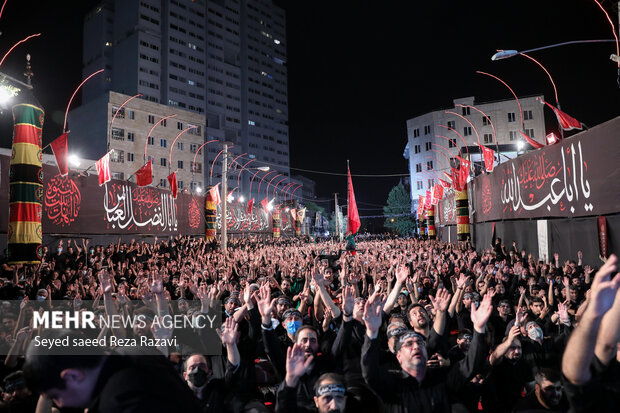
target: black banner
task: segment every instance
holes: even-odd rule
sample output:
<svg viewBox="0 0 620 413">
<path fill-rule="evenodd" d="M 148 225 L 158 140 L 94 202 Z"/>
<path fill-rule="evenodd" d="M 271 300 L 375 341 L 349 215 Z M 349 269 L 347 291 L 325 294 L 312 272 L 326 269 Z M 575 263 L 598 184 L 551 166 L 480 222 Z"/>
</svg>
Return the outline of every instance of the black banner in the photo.
<svg viewBox="0 0 620 413">
<path fill-rule="evenodd" d="M 42 226 L 44 234 L 99 234 L 204 235 L 205 230 L 204 206 L 206 197 L 180 193 L 175 200 L 170 191 L 151 187 L 141 187 L 127 181 L 113 180 L 100 187 L 97 175 L 83 176 L 73 170 L 65 177 L 60 176 L 56 166 L 44 165 Z M 267 213 L 260 205 L 253 208 L 252 213 L 247 213 L 247 204 L 228 203 L 227 223 L 229 233 L 262 233 L 271 235 L 272 231 L 271 213 Z M 0 232 L 6 233 L 8 226 L 8 186 L 9 156 L 0 156 L 0 205 L 5 213 L 0 215 Z M 293 220 L 289 211 L 281 210 L 281 231 L 288 235 L 294 234 Z M 217 210 L 217 224 L 218 234 L 221 227 L 221 212 L 219 204 Z"/>
<path fill-rule="evenodd" d="M 521 156 L 500 165 L 491 174 L 479 176 L 469 183 L 470 207 L 474 222 L 528 218 L 553 217 L 572 217 L 589 216 L 613 213 L 620 209 L 620 145 L 616 142 L 620 128 L 620 116 L 587 131 L 578 134 L 555 145 L 543 148 Z"/>
<path fill-rule="evenodd" d="M 435 222 L 437 226 L 442 225 L 456 225 L 456 214 L 455 197 L 455 193 L 453 189 L 449 189 L 444 191 L 444 197 L 438 202 Z"/>
</svg>

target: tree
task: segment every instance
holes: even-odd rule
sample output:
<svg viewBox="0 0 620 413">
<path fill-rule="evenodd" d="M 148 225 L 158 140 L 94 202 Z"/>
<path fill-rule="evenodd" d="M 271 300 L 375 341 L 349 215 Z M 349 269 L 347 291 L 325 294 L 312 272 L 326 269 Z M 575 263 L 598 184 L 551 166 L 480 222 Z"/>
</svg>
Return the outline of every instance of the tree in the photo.
<svg viewBox="0 0 620 413">
<path fill-rule="evenodd" d="M 384 226 L 400 235 L 407 235 L 412 234 L 415 230 L 415 221 L 413 215 L 411 215 L 411 201 L 410 197 L 402 183 L 400 183 L 392 188 L 388 196 L 387 204 L 383 209 L 384 213 L 387 217 Z M 390 215 L 399 215 L 401 214 L 408 214 L 408 215 L 388 217 Z"/>
</svg>

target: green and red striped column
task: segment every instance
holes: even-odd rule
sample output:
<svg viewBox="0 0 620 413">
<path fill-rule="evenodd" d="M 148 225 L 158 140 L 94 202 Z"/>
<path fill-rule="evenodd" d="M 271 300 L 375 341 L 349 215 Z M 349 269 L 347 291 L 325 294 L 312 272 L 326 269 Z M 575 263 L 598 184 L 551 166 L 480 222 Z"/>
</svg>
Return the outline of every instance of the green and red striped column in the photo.
<svg viewBox="0 0 620 413">
<path fill-rule="evenodd" d="M 42 254 L 42 229 L 41 222 L 42 216 L 43 186 L 42 153 L 42 130 L 44 119 L 44 111 L 38 105 L 24 103 L 13 106 L 14 131 L 9 174 L 9 209 L 7 261 L 12 264 L 37 264 L 41 262 Z"/>
<path fill-rule="evenodd" d="M 455 191 L 456 223 L 457 221 L 457 241 L 467 241 L 470 235 L 469 222 L 468 200 L 467 187 L 462 191 Z"/>
<path fill-rule="evenodd" d="M 280 210 L 278 206 L 274 206 L 273 212 L 272 215 L 273 219 L 272 223 L 273 233 L 273 238 L 280 238 L 281 223 L 280 214 Z"/>
</svg>

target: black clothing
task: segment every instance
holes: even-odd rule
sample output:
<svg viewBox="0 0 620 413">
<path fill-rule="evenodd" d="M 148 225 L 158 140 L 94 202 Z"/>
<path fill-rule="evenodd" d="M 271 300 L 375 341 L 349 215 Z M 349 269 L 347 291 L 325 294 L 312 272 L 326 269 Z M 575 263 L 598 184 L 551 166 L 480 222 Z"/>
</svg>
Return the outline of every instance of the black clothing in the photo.
<svg viewBox="0 0 620 413">
<path fill-rule="evenodd" d="M 568 411 L 568 404 L 565 397 L 561 398 L 559 405 L 551 409 L 546 409 L 539 401 L 534 390 L 527 395 L 519 400 L 512 411 L 514 413 L 541 413 L 545 412 L 556 413 L 564 413 Z"/>
<path fill-rule="evenodd" d="M 451 412 L 451 401 L 450 396 L 457 392 L 470 377 L 484 365 L 486 353 L 486 345 L 480 334 L 474 333 L 472 343 L 467 358 L 449 368 L 427 369 L 424 378 L 420 384 L 417 379 L 403 371 L 391 372 L 382 369 L 379 364 L 379 339 L 371 339 L 366 336 L 362 351 L 362 369 L 364 377 L 369 386 L 379 394 L 386 406 L 386 411 L 395 413 L 414 412 L 426 413 L 435 412 Z"/>
<path fill-rule="evenodd" d="M 201 412 L 189 388 L 181 379 L 167 359 L 162 356 L 128 356 L 110 355 L 104 363 L 93 392 L 92 401 L 88 409 L 89 413 L 120 413 L 124 412 L 133 413 L 141 412 L 158 413 L 174 413 Z"/>
</svg>

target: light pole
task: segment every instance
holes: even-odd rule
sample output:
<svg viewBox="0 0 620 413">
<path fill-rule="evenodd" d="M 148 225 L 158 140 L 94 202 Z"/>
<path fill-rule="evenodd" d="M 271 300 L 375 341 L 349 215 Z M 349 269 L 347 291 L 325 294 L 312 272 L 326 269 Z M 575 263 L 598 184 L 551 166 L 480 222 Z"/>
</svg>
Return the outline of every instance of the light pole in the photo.
<svg viewBox="0 0 620 413">
<path fill-rule="evenodd" d="M 512 50 L 500 50 L 490 58 L 494 61 L 504 59 L 516 56 L 520 54 L 526 53 L 558 47 L 573 44 L 593 43 L 610 42 L 615 42 L 615 39 L 599 39 L 597 40 L 581 40 L 569 41 L 535 48 L 522 51 Z"/>
<path fill-rule="evenodd" d="M 226 258 L 227 244 L 227 202 L 228 204 L 227 196 L 228 184 L 227 186 L 228 156 L 228 150 L 230 142 L 224 142 L 223 145 L 224 146 L 223 153 L 222 178 L 222 186 L 221 191 L 222 207 L 221 226 L 222 224 L 221 233 L 221 249 Z"/>
</svg>

